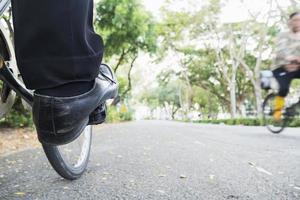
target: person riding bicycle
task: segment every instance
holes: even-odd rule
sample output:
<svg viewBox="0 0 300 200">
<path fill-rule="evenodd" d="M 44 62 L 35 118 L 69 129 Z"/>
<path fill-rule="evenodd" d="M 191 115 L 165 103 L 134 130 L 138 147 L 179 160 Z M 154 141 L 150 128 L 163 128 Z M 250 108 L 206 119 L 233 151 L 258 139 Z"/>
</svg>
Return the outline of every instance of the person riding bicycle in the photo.
<svg viewBox="0 0 300 200">
<path fill-rule="evenodd" d="M 277 43 L 276 52 L 275 65 L 280 67 L 274 70 L 273 69 L 273 74 L 277 81 L 279 85 L 279 90 L 278 94 L 275 98 L 274 112 L 273 117 L 276 121 L 280 121 L 282 114 L 282 110 L 285 104 L 285 98 L 289 92 L 289 88 L 292 80 L 300 77 L 300 12 L 295 12 L 290 15 L 289 20 L 289 26 L 290 30 L 279 35 Z"/>
<path fill-rule="evenodd" d="M 18 67 L 25 85 L 29 89 L 34 90 L 33 105 L 33 119 L 38 135 L 39 139 L 42 143 L 57 144 L 61 144 L 70 142 L 75 139 L 81 131 L 89 124 L 95 124 L 100 123 L 91 116 L 94 112 L 101 112 L 99 101 L 100 97 L 108 96 L 108 87 L 103 86 L 98 78 L 99 72 L 104 50 L 103 40 L 100 36 L 96 34 L 93 28 L 93 0 L 12 0 L 12 6 L 14 30 L 14 38 L 15 50 Z"/>
</svg>

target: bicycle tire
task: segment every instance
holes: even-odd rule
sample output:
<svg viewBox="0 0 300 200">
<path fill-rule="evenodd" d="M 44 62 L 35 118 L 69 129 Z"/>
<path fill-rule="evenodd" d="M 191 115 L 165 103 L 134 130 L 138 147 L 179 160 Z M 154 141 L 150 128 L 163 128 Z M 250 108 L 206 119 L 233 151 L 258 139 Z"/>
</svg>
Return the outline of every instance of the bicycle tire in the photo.
<svg viewBox="0 0 300 200">
<path fill-rule="evenodd" d="M 280 133 L 284 130 L 287 125 L 288 120 L 287 120 L 285 116 L 283 114 L 283 119 L 281 120 L 280 125 L 278 128 L 278 129 L 273 128 L 269 123 L 267 118 L 269 115 L 272 119 L 273 117 L 273 112 L 266 114 L 267 107 L 269 102 L 274 99 L 277 95 L 273 93 L 272 93 L 268 95 L 267 96 L 264 100 L 262 108 L 263 108 L 263 122 L 264 126 L 266 126 L 269 131 L 275 134 L 279 134 Z"/>
<path fill-rule="evenodd" d="M 58 174 L 64 178 L 68 180 L 74 180 L 80 178 L 81 176 L 84 172 L 87 166 L 89 159 L 91 147 L 92 139 L 92 126 L 88 126 L 85 128 L 90 127 L 89 136 L 87 143 L 87 149 L 84 150 L 85 155 L 80 165 L 78 166 L 74 166 L 69 163 L 68 162 L 60 149 L 59 146 L 50 145 L 44 144 L 42 145 L 47 158 L 51 165 Z"/>
</svg>

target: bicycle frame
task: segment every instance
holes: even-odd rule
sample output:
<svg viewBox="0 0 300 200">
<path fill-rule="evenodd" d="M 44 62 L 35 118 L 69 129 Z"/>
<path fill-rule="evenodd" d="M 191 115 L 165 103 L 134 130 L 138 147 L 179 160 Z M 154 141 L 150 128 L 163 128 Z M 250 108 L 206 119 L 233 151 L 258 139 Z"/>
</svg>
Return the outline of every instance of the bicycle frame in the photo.
<svg viewBox="0 0 300 200">
<path fill-rule="evenodd" d="M 5 83 L 13 90 L 19 95 L 31 106 L 33 105 L 33 94 L 27 89 L 26 88 L 24 84 L 16 78 L 14 76 L 9 68 L 5 63 L 3 59 L 1 62 L 0 69 L 0 79 Z"/>
<path fill-rule="evenodd" d="M 31 107 L 33 103 L 33 96 L 32 92 L 28 90 L 22 82 L 18 80 L 18 78 L 13 75 L 12 70 L 8 65 L 8 63 L 5 63 L 5 59 L 4 58 L 0 58 L 0 78 L 8 87 L 16 92 L 16 94 L 20 95 L 22 99 L 24 99 Z M 0 0 L 0 16 L 4 15 L 3 14 L 11 3 L 11 0 Z M 1 34 L 1 36 L 1 37 L 5 37 Z M 13 55 L 9 55 L 10 57 Z"/>
<path fill-rule="evenodd" d="M 2 16 L 2 15 L 5 11 L 8 6 L 9 6 L 11 1 L 9 0 L 0 0 L 0 16 Z"/>
</svg>

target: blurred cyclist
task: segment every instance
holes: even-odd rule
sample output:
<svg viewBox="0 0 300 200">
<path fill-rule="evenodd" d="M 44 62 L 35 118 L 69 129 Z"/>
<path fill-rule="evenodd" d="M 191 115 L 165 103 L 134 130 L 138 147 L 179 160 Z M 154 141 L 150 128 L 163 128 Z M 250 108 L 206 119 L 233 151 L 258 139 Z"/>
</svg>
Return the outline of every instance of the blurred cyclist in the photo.
<svg viewBox="0 0 300 200">
<path fill-rule="evenodd" d="M 275 99 L 275 111 L 273 116 L 276 121 L 280 121 L 282 114 L 282 110 L 284 106 L 285 102 L 284 97 L 286 97 L 289 91 L 290 84 L 292 80 L 296 78 L 300 78 L 300 18 L 300 12 L 295 12 L 290 15 L 288 24 L 290 29 L 288 32 L 281 33 L 278 38 L 276 50 L 276 57 L 275 61 L 276 66 L 281 66 L 274 70 L 273 73 L 279 84 L 279 92 Z"/>
</svg>

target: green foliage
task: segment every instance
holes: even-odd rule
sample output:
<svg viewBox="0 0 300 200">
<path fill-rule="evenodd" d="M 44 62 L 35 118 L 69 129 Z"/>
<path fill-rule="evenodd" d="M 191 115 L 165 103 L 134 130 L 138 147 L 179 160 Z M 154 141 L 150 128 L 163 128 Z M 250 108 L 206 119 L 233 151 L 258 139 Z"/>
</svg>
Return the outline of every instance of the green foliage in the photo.
<svg viewBox="0 0 300 200">
<path fill-rule="evenodd" d="M 228 100 L 229 96 L 228 85 L 225 80 L 222 72 L 216 67 L 215 63 L 217 62 L 216 57 L 213 50 L 199 50 L 197 54 L 191 55 L 187 54 L 185 59 L 185 63 L 188 69 L 189 79 L 191 84 L 195 86 L 200 87 L 206 91 L 206 94 L 212 94 L 218 97 L 220 104 L 228 106 L 229 102 Z"/>
<path fill-rule="evenodd" d="M 198 87 L 194 87 L 193 90 L 194 91 L 193 98 L 192 100 L 193 104 L 197 104 L 200 106 L 199 110 L 202 116 L 202 117 L 207 118 L 216 118 L 216 117 L 219 112 L 219 102 L 217 98 L 213 95 L 209 93 L 207 95 L 207 92 L 203 89 Z"/>
<path fill-rule="evenodd" d="M 238 118 L 234 119 L 218 119 L 204 120 L 196 121 L 196 123 L 209 124 L 218 124 L 235 125 L 253 126 L 264 126 L 262 119 L 254 118 Z M 290 127 L 300 127 L 300 118 L 294 118 L 293 120 L 289 121 L 287 126 Z"/>
<path fill-rule="evenodd" d="M 181 59 L 179 64 L 182 71 L 175 71 L 169 70 L 162 73 L 157 79 L 159 84 L 156 88 L 145 91 L 141 98 L 152 110 L 158 107 L 172 106 L 172 113 L 180 109 L 183 113 L 193 108 L 196 103 L 200 105 L 199 110 L 204 118 L 209 118 L 213 116 L 217 116 L 218 112 L 228 112 L 237 109 L 240 114 L 244 104 L 256 111 L 252 113 L 259 113 L 260 97 L 260 92 L 257 86 L 259 82 L 259 70 L 268 69 L 272 66 L 272 58 L 268 57 L 274 49 L 274 41 L 283 24 L 277 17 L 267 23 L 254 18 L 241 22 L 223 23 L 220 19 L 221 8 L 224 2 L 217 0 L 209 0 L 200 8 L 192 11 L 180 10 L 172 10 L 172 1 L 168 1 L 162 9 L 162 19 L 159 23 L 155 23 L 151 15 L 146 11 L 138 0 L 102 0 L 97 4 L 96 29 L 103 37 L 106 45 L 106 57 L 117 64 L 113 69 L 117 70 L 120 65 L 127 76 L 118 77 L 120 85 L 120 95 L 128 89 L 131 82 L 126 80 L 128 74 L 123 69 L 127 71 L 133 58 L 141 51 L 152 53 L 157 51 L 157 45 L 159 51 L 157 55 L 160 59 L 171 51 Z M 257 124 L 258 122 L 252 119 L 242 120 L 235 119 L 225 122 L 231 124 Z M 111 112 L 118 118 L 119 114 Z M 123 99 L 130 97 L 124 94 Z M 235 93 L 230 92 L 233 87 Z M 259 60 L 261 53 L 263 59 Z"/>
<path fill-rule="evenodd" d="M 199 32 L 206 31 L 208 30 L 208 26 L 207 20 L 215 20 L 219 17 L 215 14 L 220 12 L 220 0 L 210 0 L 208 4 L 196 12 L 192 12 L 183 10 L 177 11 L 168 8 L 168 6 L 161 8 L 162 18 L 163 18 L 162 22 L 158 26 L 158 32 L 161 37 L 163 37 L 163 41 L 160 45 L 161 53 L 164 53 L 171 49 L 171 50 L 180 51 L 186 46 L 181 42 L 190 39 L 195 39 L 199 34 Z M 193 38 L 189 38 L 190 36 L 188 33 L 189 32 Z M 169 1 L 170 5 L 172 4 L 172 1 Z"/>
<path fill-rule="evenodd" d="M 130 109 L 125 112 L 120 112 L 116 106 L 110 106 L 112 107 L 108 107 L 108 111 L 107 115 L 106 122 L 112 123 L 128 121 L 132 121 L 133 119 L 134 111 Z"/>
<path fill-rule="evenodd" d="M 157 93 L 158 97 L 158 101 L 160 105 L 164 105 L 166 103 L 175 107 L 180 107 L 180 92 L 177 84 L 176 83 L 172 83 L 161 87 L 159 87 Z"/>
<path fill-rule="evenodd" d="M 127 98 L 132 88 L 131 77 L 131 71 L 140 52 L 144 52 L 152 54 L 156 51 L 157 45 L 157 28 L 152 16 L 143 6 L 139 0 L 100 0 L 96 7 L 96 12 L 95 27 L 97 32 L 103 37 L 105 45 L 105 58 L 106 62 L 113 63 L 113 69 L 116 73 L 121 68 L 121 73 L 126 74 L 127 80 L 126 85 L 121 85 L 119 96 L 121 101 Z"/>
<path fill-rule="evenodd" d="M 259 89 L 259 71 L 262 69 L 270 69 L 272 64 L 272 58 L 265 56 L 274 50 L 275 43 L 274 42 L 282 24 L 278 18 L 271 20 L 267 23 L 258 21 L 253 17 L 246 21 L 238 22 L 230 22 L 222 23 L 219 14 L 224 2 L 217 0 L 209 0 L 207 3 L 196 11 L 188 12 L 184 10 L 175 11 L 166 6 L 162 9 L 163 13 L 163 20 L 159 27 L 159 32 L 162 38 L 161 48 L 167 53 L 171 50 L 178 53 L 181 58 L 181 63 L 183 67 L 182 71 L 188 75 L 189 84 L 193 87 L 198 87 L 203 89 L 202 95 L 198 95 L 194 90 L 191 96 L 208 96 L 216 100 L 216 107 L 221 108 L 224 112 L 233 111 L 237 108 L 238 113 L 243 108 L 242 105 L 246 103 L 250 104 L 255 110 L 259 111 L 260 100 Z M 194 101 L 200 102 L 202 107 L 207 103 L 204 97 L 201 100 L 194 97 Z M 181 74 L 178 73 L 177 78 L 182 79 Z M 231 89 L 235 89 L 235 93 L 231 93 Z M 208 105 L 204 110 L 208 112 Z M 263 55 L 261 60 L 259 55 Z"/>
<path fill-rule="evenodd" d="M 216 124 L 236 125 L 253 126 L 263 126 L 263 123 L 262 119 L 254 118 L 238 118 L 236 119 L 221 119 L 205 120 L 201 120 L 196 122 L 199 123 Z"/>
<path fill-rule="evenodd" d="M 151 109 L 154 109 L 160 106 L 158 99 L 158 97 L 157 93 L 155 89 L 150 89 L 152 90 L 148 90 L 144 92 L 141 96 L 141 101 L 145 102 Z"/>
<path fill-rule="evenodd" d="M 126 89 L 127 83 L 128 85 L 128 80 L 125 78 L 121 76 L 118 76 L 117 78 L 118 82 L 119 86 L 118 84 L 118 89 L 119 93 L 123 93 Z"/>
<path fill-rule="evenodd" d="M 162 8 L 163 18 L 164 18 L 162 22 L 158 25 L 158 35 L 159 35 L 164 38 L 163 42 L 160 45 L 160 54 L 165 55 L 166 52 L 170 49 L 178 49 L 179 47 L 179 42 L 184 39 L 184 30 L 186 30 L 189 26 L 191 24 L 191 20 L 190 16 L 188 12 L 180 11 L 175 11 L 171 12 L 166 9 L 167 8 Z"/>
<path fill-rule="evenodd" d="M 292 127 L 300 127 L 300 118 L 295 118 L 287 124 L 289 125 L 287 126 Z"/>
<path fill-rule="evenodd" d="M 163 108 L 164 107 L 169 107 L 171 112 L 171 116 L 174 120 L 174 117 L 177 112 L 181 107 L 181 100 L 182 92 L 180 89 L 180 82 L 176 81 L 166 82 L 164 80 L 160 80 L 160 85 L 152 89 L 145 91 L 142 95 L 141 100 L 145 102 L 149 107 L 153 109 L 159 107 Z"/>
<path fill-rule="evenodd" d="M 116 107 L 114 105 L 113 107 L 109 107 L 107 111 L 108 112 L 107 114 L 106 121 L 112 123 L 116 122 L 120 122 L 121 121 L 120 119 L 120 115 Z"/>
<path fill-rule="evenodd" d="M 120 120 L 123 121 L 132 121 L 133 120 L 133 116 L 134 112 L 131 110 L 128 111 L 124 113 L 120 113 Z"/>
<path fill-rule="evenodd" d="M 139 50 L 143 50 L 147 52 L 154 52 L 156 48 L 156 32 L 155 23 L 153 22 L 151 14 L 145 10 L 141 3 L 137 0 L 101 0 L 98 4 L 96 10 L 97 11 L 96 16 L 95 25 L 96 29 L 104 39 L 106 48 L 105 49 L 106 57 L 110 58 L 113 56 L 123 56 L 125 60 L 129 58 L 124 56 L 130 56 L 137 54 Z"/>
<path fill-rule="evenodd" d="M 0 120 L 0 127 L 21 128 L 19 127 L 29 127 L 33 126 L 32 117 L 31 112 L 24 109 L 20 97 L 17 97 L 16 101 L 12 109 L 4 118 Z"/>
</svg>

